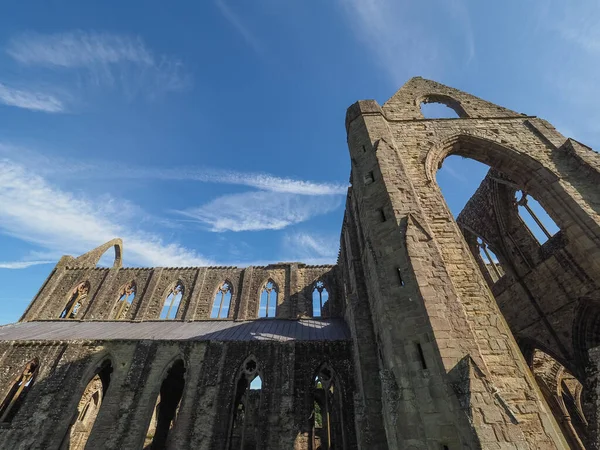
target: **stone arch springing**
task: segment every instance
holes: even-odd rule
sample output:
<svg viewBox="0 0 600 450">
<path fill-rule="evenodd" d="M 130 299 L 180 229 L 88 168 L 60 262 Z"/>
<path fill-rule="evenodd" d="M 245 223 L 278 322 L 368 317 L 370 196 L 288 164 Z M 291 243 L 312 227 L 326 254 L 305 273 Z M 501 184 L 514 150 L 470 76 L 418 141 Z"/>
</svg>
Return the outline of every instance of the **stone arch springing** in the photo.
<svg viewBox="0 0 600 450">
<path fill-rule="evenodd" d="M 123 320 L 127 318 L 133 302 L 135 298 L 136 294 L 137 288 L 136 282 L 132 280 L 124 285 L 119 291 L 118 297 L 112 311 L 111 318 L 115 320 Z"/>
<path fill-rule="evenodd" d="M 155 403 L 154 404 L 143 447 L 145 449 L 161 449 L 167 447 L 169 435 L 171 431 L 175 426 L 185 387 L 185 374 L 186 370 L 185 365 L 182 359 L 178 358 L 171 364 L 164 377 Z"/>
<path fill-rule="evenodd" d="M 185 291 L 184 286 L 181 280 L 176 281 L 178 282 L 173 283 L 170 287 L 165 293 L 163 306 L 161 310 L 160 319 L 168 320 L 175 319 L 183 298 L 184 292 Z"/>
<path fill-rule="evenodd" d="M 85 387 L 77 405 L 71 421 L 60 448 L 62 450 L 84 450 L 96 420 L 109 387 L 113 368 L 112 363 L 110 359 L 104 359 L 97 368 Z"/>
<path fill-rule="evenodd" d="M 260 299 L 258 311 L 258 318 L 272 318 L 276 317 L 277 312 L 277 308 L 279 293 L 279 289 L 277 283 L 270 278 L 262 285 L 260 296 Z"/>
<path fill-rule="evenodd" d="M 85 281 L 79 283 L 74 289 L 70 291 L 66 304 L 59 316 L 59 318 L 64 319 L 75 319 L 77 315 L 84 303 L 88 298 L 90 290 L 90 285 L 89 281 Z"/>
<path fill-rule="evenodd" d="M 233 284 L 229 280 L 225 280 L 222 284 L 220 284 L 215 294 L 212 308 L 210 318 L 227 318 L 229 315 L 231 303 L 233 296 Z"/>
<path fill-rule="evenodd" d="M 21 407 L 29 391 L 34 383 L 39 371 L 39 360 L 36 358 L 27 363 L 19 375 L 11 384 L 0 406 L 0 423 L 10 423 Z"/>
<path fill-rule="evenodd" d="M 323 363 L 315 374 L 313 378 L 312 394 L 311 398 L 312 402 L 312 413 L 310 417 L 310 428 L 311 432 L 309 442 L 309 450 L 330 450 L 346 447 L 345 442 L 343 409 L 341 385 L 335 372 L 328 363 Z"/>
<path fill-rule="evenodd" d="M 326 287 L 325 283 L 321 280 L 317 280 L 314 284 L 312 295 L 312 317 L 324 317 L 328 315 L 326 312 L 328 308 L 329 292 Z"/>
<path fill-rule="evenodd" d="M 257 359 L 253 356 L 249 356 L 243 363 L 236 377 L 233 403 L 230 415 L 229 437 L 228 450 L 247 449 L 253 449 L 260 448 L 260 436 L 259 432 L 264 426 L 261 420 L 261 412 L 263 380 Z"/>
<path fill-rule="evenodd" d="M 445 118 L 467 118 L 469 117 L 459 101 L 447 95 L 441 94 L 427 94 L 416 99 L 416 104 L 419 108 L 424 118 L 436 119 Z M 442 110 L 432 110 L 433 114 L 429 117 L 427 105 L 431 105 L 432 104 L 437 104 L 442 105 L 448 109 L 447 114 L 437 114 Z"/>
</svg>

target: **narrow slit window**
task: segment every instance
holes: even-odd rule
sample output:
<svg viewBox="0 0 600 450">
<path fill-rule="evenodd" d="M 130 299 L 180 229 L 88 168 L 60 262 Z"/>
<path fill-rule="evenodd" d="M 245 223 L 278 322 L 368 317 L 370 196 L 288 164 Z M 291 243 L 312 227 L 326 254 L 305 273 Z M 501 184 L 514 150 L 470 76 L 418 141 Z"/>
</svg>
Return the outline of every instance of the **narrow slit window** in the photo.
<svg viewBox="0 0 600 450">
<path fill-rule="evenodd" d="M 276 285 L 273 281 L 269 280 L 264 286 L 262 290 L 260 298 L 259 311 L 259 317 L 264 318 L 272 318 L 276 316 L 276 310 L 278 298 L 278 290 Z"/>
<path fill-rule="evenodd" d="M 176 316 L 183 296 L 184 288 L 181 282 L 178 282 L 167 292 L 161 313 L 160 318 L 167 320 L 174 319 Z"/>
<path fill-rule="evenodd" d="M 313 309 L 313 317 L 323 317 L 325 314 L 325 306 L 329 299 L 329 294 L 323 282 L 319 280 L 315 284 L 313 291 L 312 297 Z"/>
<path fill-rule="evenodd" d="M 380 220 L 381 222 L 385 222 L 387 220 L 386 215 L 384 209 L 379 209 L 378 211 Z"/>
<path fill-rule="evenodd" d="M 13 383 L 8 393 L 0 406 L 0 423 L 10 423 L 22 405 L 26 396 L 32 385 L 38 372 L 39 364 L 36 359 L 27 364 L 23 371 Z"/>
<path fill-rule="evenodd" d="M 538 202 L 533 198 L 523 191 L 517 191 L 515 194 L 516 202 L 518 207 L 519 215 L 523 221 L 541 245 L 554 235 L 559 229 L 557 225 Z"/>
<path fill-rule="evenodd" d="M 367 185 L 372 184 L 375 180 L 373 171 L 369 171 L 364 177 L 364 184 Z"/>
<path fill-rule="evenodd" d="M 421 344 L 417 342 L 418 343 L 415 343 L 421 366 L 422 369 L 425 370 L 427 369 L 427 366 L 423 350 Z"/>
<path fill-rule="evenodd" d="M 89 293 L 90 288 L 90 284 L 86 281 L 81 283 L 77 286 L 74 289 L 70 294 L 66 304 L 59 317 L 59 318 L 64 319 L 74 319 L 77 315 L 83 304 L 87 298 Z"/>
<path fill-rule="evenodd" d="M 113 319 L 118 320 L 123 320 L 127 318 L 130 309 L 136 294 L 136 286 L 134 282 L 130 282 L 130 283 L 123 287 L 119 293 L 119 297 L 115 306 L 114 311 Z"/>
<path fill-rule="evenodd" d="M 229 310 L 232 296 L 232 292 L 231 283 L 226 281 L 218 289 L 213 303 L 213 307 L 211 313 L 211 318 L 227 318 L 229 314 Z"/>
<path fill-rule="evenodd" d="M 401 287 L 405 286 L 405 283 L 402 276 L 401 270 L 398 267 L 397 272 L 398 280 Z"/>
</svg>

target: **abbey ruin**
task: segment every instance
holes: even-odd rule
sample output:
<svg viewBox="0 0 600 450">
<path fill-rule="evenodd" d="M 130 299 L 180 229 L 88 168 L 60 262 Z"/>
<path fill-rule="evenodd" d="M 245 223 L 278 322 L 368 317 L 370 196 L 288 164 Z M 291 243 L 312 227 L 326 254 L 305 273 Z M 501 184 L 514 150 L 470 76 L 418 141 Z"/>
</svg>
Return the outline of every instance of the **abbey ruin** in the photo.
<svg viewBox="0 0 600 450">
<path fill-rule="evenodd" d="M 336 266 L 311 266 L 295 262 L 256 267 L 123 268 L 123 244 L 118 238 L 80 257 L 63 256 L 18 322 L 0 328 L 0 449 L 107 449 L 320 450 L 600 449 L 600 295 L 595 280 L 600 280 L 600 157 L 592 149 L 559 133 L 547 121 L 505 109 L 468 94 L 422 78 L 413 78 L 381 107 L 375 100 L 358 101 L 347 110 L 346 129 L 352 168 Z M 456 221 L 446 205 L 435 177 L 445 158 L 455 153 L 490 165 L 489 173 Z M 560 229 L 554 234 L 542 227 L 547 239 L 540 243 L 521 217 L 523 210 L 539 221 L 526 202 L 536 199 Z M 445 104 L 459 114 L 457 119 L 425 119 L 419 106 L 433 102 Z M 114 267 L 97 267 L 102 255 L 114 248 Z"/>
</svg>

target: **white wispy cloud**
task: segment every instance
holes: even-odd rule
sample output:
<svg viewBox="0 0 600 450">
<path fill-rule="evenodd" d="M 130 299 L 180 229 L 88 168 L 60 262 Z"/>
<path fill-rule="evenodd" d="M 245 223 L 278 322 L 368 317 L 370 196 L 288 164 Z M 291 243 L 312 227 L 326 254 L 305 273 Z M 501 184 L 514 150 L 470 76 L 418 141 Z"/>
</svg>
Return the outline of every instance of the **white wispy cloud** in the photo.
<svg viewBox="0 0 600 450">
<path fill-rule="evenodd" d="M 308 196 L 281 192 L 256 191 L 221 196 L 206 204 L 199 207 L 176 211 L 182 215 L 206 226 L 213 232 L 236 231 L 280 230 L 291 225 L 303 222 L 315 216 L 331 212 L 341 205 L 342 197 L 335 195 Z"/>
<path fill-rule="evenodd" d="M 263 47 L 258 39 L 248 28 L 244 23 L 239 15 L 232 10 L 223 0 L 215 0 L 216 6 L 224 17 L 243 38 L 249 46 L 250 46 L 258 53 L 263 53 Z"/>
<path fill-rule="evenodd" d="M 74 179 L 82 178 L 87 179 L 93 178 L 106 179 L 138 179 L 178 181 L 195 181 L 199 182 L 245 186 L 265 191 L 312 196 L 329 195 L 346 195 L 348 185 L 343 183 L 327 182 L 319 182 L 275 176 L 271 174 L 218 169 L 205 167 L 171 168 L 146 167 L 140 166 L 131 167 L 120 163 L 100 161 L 80 161 L 64 160 L 57 157 L 50 158 L 46 155 L 23 147 L 0 142 L 0 154 L 35 168 L 36 172 L 49 177 L 56 177 Z"/>
<path fill-rule="evenodd" d="M 148 48 L 140 37 L 111 33 L 76 30 L 62 33 L 49 34 L 31 33 L 20 34 L 10 39 L 6 47 L 7 54 L 23 65 L 68 70 L 85 70 L 91 84 L 100 85 L 120 86 L 128 96 L 132 97 L 143 91 L 153 96 L 162 92 L 182 90 L 190 85 L 190 79 L 183 69 L 183 64 L 178 59 L 156 54 Z"/>
<path fill-rule="evenodd" d="M 52 95 L 40 92 L 19 89 L 8 86 L 0 82 L 0 103 L 7 105 L 36 111 L 40 111 L 52 113 L 63 112 L 65 107 L 62 101 L 56 97 Z"/>
<path fill-rule="evenodd" d="M 301 231 L 286 234 L 283 239 L 283 244 L 288 260 L 299 260 L 308 264 L 335 264 L 338 255 L 339 247 L 339 236 L 326 236 L 316 233 L 312 233 Z"/>
<path fill-rule="evenodd" d="M 43 260 L 41 261 L 18 261 L 4 262 L 0 262 L 0 269 L 23 269 L 38 265 L 55 263 L 55 260 Z"/>
<path fill-rule="evenodd" d="M 475 44 L 467 9 L 464 0 L 441 0 L 418 2 L 407 0 L 337 0 L 343 11 L 356 38 L 368 48 L 383 70 L 387 71 L 393 82 L 397 84 L 404 82 L 406 78 L 418 74 L 428 77 L 438 75 L 444 65 L 452 61 L 449 57 L 451 53 L 456 60 L 461 53 L 465 56 L 459 59 L 466 64 L 475 56 Z M 448 36 L 443 37 L 436 35 L 430 22 L 424 19 L 432 9 L 442 9 L 447 11 L 447 18 L 455 23 L 457 32 L 462 34 L 465 48 L 457 50 L 447 46 Z"/>
<path fill-rule="evenodd" d="M 206 265 L 211 263 L 193 251 L 175 243 L 166 243 L 159 235 L 139 229 L 127 219 L 131 216 L 126 212 L 131 205 L 114 200 L 110 201 L 95 202 L 85 197 L 79 197 L 54 187 L 43 178 L 22 166 L 7 160 L 0 160 L 0 231 L 6 234 L 39 246 L 51 254 L 81 254 L 115 237 L 123 238 L 126 246 L 125 257 L 126 261 L 135 265 L 166 266 L 189 266 Z"/>
</svg>

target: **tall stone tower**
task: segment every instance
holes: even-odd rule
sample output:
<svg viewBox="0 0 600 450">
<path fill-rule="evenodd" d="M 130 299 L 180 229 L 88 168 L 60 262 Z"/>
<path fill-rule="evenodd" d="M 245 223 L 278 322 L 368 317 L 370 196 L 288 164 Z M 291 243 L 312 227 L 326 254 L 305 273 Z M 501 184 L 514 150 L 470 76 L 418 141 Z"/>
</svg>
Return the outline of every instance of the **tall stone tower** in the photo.
<svg viewBox="0 0 600 450">
<path fill-rule="evenodd" d="M 600 278 L 600 157 L 589 148 L 560 134 L 546 121 L 502 108 L 460 91 L 420 78 L 413 78 L 382 106 L 371 100 L 357 102 L 348 109 L 346 123 L 352 168 L 337 265 L 311 266 L 294 262 L 258 267 L 122 268 L 122 242 L 117 239 L 79 257 L 63 256 L 18 323 L 0 327 L 0 449 L 115 449 L 326 450 L 591 449 L 598 448 L 600 341 L 600 299 L 595 281 Z M 455 153 L 490 165 L 490 172 L 455 221 L 436 183 L 436 172 L 446 157 Z M 421 103 L 444 103 L 459 115 L 455 119 L 425 119 L 420 110 Z M 560 231 L 548 230 L 531 205 L 538 201 Z M 114 267 L 96 267 L 103 253 L 114 247 Z M 538 223 L 546 238 L 537 239 L 526 223 Z"/>
</svg>

